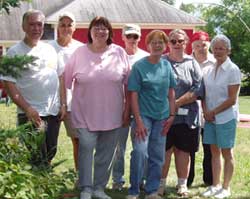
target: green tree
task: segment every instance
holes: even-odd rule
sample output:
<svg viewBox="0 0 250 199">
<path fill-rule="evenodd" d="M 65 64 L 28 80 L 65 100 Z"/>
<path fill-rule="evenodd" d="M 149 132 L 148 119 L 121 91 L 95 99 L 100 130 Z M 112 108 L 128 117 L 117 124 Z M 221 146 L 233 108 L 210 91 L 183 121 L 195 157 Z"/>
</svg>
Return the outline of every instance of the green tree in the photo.
<svg viewBox="0 0 250 199">
<path fill-rule="evenodd" d="M 231 59 L 239 66 L 241 70 L 244 74 L 244 81 L 249 87 L 250 83 L 250 47 L 249 43 L 250 39 L 250 0 L 224 0 L 219 4 L 211 4 L 214 6 L 208 6 L 204 7 L 201 11 L 203 19 L 208 22 L 205 29 L 212 37 L 217 33 L 222 33 L 228 36 L 232 43 Z"/>
<path fill-rule="evenodd" d="M 22 1 L 30 2 L 29 1 L 31 0 L 0 0 L 0 12 L 3 10 L 7 12 L 9 15 L 10 11 L 10 8 L 13 7 L 19 7 Z"/>
<path fill-rule="evenodd" d="M 196 6 L 193 4 L 187 4 L 181 3 L 180 8 L 179 9 L 191 14 L 195 14 Z"/>
<path fill-rule="evenodd" d="M 232 49 L 230 57 L 240 68 L 243 73 L 244 73 L 243 86 L 248 94 L 250 94 L 250 59 L 250 47 L 249 43 L 250 37 L 250 0 L 222 0 L 220 4 L 212 3 L 181 4 L 180 9 L 202 19 L 208 23 L 205 27 L 198 27 L 198 29 L 202 29 L 210 34 L 211 38 L 217 34 L 222 33 L 228 36 L 232 43 Z"/>
<path fill-rule="evenodd" d="M 175 0 L 161 0 L 171 5 L 174 5 L 175 4 Z"/>
</svg>

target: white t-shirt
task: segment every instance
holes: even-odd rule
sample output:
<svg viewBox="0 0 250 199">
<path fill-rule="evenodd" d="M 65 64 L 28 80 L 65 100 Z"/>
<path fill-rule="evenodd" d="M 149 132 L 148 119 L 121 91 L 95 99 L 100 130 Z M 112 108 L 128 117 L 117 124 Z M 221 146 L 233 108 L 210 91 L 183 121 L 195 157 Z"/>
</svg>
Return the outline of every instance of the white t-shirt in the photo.
<svg viewBox="0 0 250 199">
<path fill-rule="evenodd" d="M 58 44 L 59 43 L 55 40 L 54 40 L 48 43 L 51 44 L 53 46 L 58 54 L 58 73 L 62 73 L 64 70 L 65 65 L 73 53 L 76 49 L 84 44 L 76 40 L 72 39 L 72 41 L 68 46 L 64 47 Z M 71 111 L 72 92 L 72 90 L 71 89 L 67 89 L 66 91 L 67 99 L 67 111 Z"/>
<path fill-rule="evenodd" d="M 129 63 L 132 68 L 132 66 L 133 64 L 139 60 L 144 57 L 149 56 L 149 53 L 139 48 L 138 49 L 136 53 L 132 55 L 128 55 L 129 59 Z"/>
<path fill-rule="evenodd" d="M 237 65 L 236 65 L 231 61 L 229 57 L 228 57 L 226 61 L 218 68 L 216 76 L 215 75 L 216 68 L 215 66 L 207 67 L 204 72 L 203 75 L 206 95 L 205 96 L 206 105 L 208 110 L 212 110 L 224 102 L 228 97 L 228 86 L 233 85 L 237 85 L 241 83 L 241 73 Z M 236 104 L 221 112 L 215 116 L 215 123 L 218 124 L 223 124 L 233 119 L 238 119 L 239 112 L 238 105 L 238 98 Z"/>
<path fill-rule="evenodd" d="M 40 40 L 35 47 L 31 48 L 22 41 L 17 44 L 13 46 L 8 50 L 7 54 L 8 56 L 21 55 L 31 55 L 39 58 L 35 61 L 36 65 L 30 65 L 30 69 L 21 73 L 21 77 L 16 79 L 12 77 L 8 76 L 3 76 L 2 79 L 7 81 L 14 82 L 24 98 L 35 110 L 37 110 L 40 116 L 57 115 L 59 111 L 60 106 L 59 89 L 59 80 L 58 76 L 61 75 L 57 73 L 57 54 L 52 46 L 41 41 Z M 24 113 L 18 106 L 18 113 Z"/>
<path fill-rule="evenodd" d="M 206 59 L 203 63 L 199 63 L 202 73 L 202 74 L 205 73 L 207 68 L 210 67 L 214 67 L 214 65 L 216 61 L 212 54 L 210 53 L 208 53 L 207 61 Z M 202 127 L 203 128 L 205 123 L 205 119 L 204 119 L 202 107 L 201 102 L 200 100 L 197 100 L 197 102 L 199 106 L 199 115 L 200 127 Z M 193 53 L 193 57 L 195 60 L 195 57 Z"/>
</svg>

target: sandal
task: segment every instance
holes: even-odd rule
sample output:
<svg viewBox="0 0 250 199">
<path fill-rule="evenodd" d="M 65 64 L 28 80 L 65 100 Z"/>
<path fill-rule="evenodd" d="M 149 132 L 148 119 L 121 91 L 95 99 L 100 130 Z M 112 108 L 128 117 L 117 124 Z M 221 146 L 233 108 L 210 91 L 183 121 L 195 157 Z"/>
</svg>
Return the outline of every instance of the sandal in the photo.
<svg viewBox="0 0 250 199">
<path fill-rule="evenodd" d="M 180 196 L 185 197 L 187 197 L 189 193 L 189 191 L 186 185 L 179 185 L 177 190 L 177 194 Z"/>
</svg>

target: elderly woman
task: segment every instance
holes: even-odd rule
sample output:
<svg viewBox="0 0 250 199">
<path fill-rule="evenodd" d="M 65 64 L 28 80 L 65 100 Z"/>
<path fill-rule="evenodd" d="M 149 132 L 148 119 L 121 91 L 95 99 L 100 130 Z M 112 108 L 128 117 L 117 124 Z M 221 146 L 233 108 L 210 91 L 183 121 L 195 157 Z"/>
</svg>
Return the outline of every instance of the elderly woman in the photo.
<svg viewBox="0 0 250 199">
<path fill-rule="evenodd" d="M 199 117 L 198 105 L 196 101 L 196 96 L 199 96 L 199 90 L 201 82 L 201 76 L 202 78 L 200 67 L 196 61 L 192 57 L 185 55 L 185 49 L 189 40 L 187 34 L 182 30 L 177 29 L 169 32 L 169 48 L 170 52 L 164 57 L 171 63 L 177 82 L 177 86 L 175 87 L 176 101 L 176 114 L 174 122 L 167 135 L 165 163 L 163 167 L 162 174 L 161 185 L 158 191 L 160 195 L 164 194 L 166 179 L 169 169 L 172 154 L 174 151 L 175 158 L 176 170 L 178 179 L 177 188 L 177 193 L 181 196 L 188 196 L 187 180 L 189 172 L 190 162 L 190 153 L 194 153 L 198 150 L 199 142 Z"/>
<path fill-rule="evenodd" d="M 174 77 L 170 63 L 161 57 L 163 52 L 166 50 L 166 45 L 168 40 L 166 34 L 162 31 L 156 30 L 149 33 L 146 38 L 146 44 L 150 55 L 136 62 L 133 66 L 131 74 L 129 78 L 128 88 L 131 92 L 131 103 L 134 119 L 131 126 L 132 130 L 131 134 L 132 138 L 133 150 L 131 153 L 130 168 L 130 185 L 128 199 L 137 199 L 139 196 L 139 188 L 143 174 L 143 169 L 144 161 L 147 157 L 148 162 L 147 163 L 148 167 L 146 177 L 146 182 L 145 189 L 146 195 L 145 199 L 158 199 L 162 198 L 156 194 L 160 183 L 161 169 L 164 162 L 165 146 L 165 137 L 174 119 L 174 113 L 175 109 L 174 105 L 175 97 L 174 87 L 176 83 Z"/>
<path fill-rule="evenodd" d="M 57 40 L 54 40 L 49 43 L 55 48 L 55 49 L 58 54 L 59 62 L 59 66 L 60 70 L 64 70 L 65 65 L 67 61 L 68 61 L 70 57 L 77 48 L 83 45 L 82 43 L 78 41 L 73 39 L 73 34 L 75 30 L 76 21 L 74 15 L 69 12 L 65 12 L 61 14 L 60 15 L 58 19 L 58 28 L 57 26 L 58 35 Z M 64 123 L 67 133 L 68 136 L 71 137 L 72 142 L 73 146 L 73 153 L 75 168 L 77 172 L 78 168 L 78 140 L 77 135 L 75 130 L 72 126 L 71 119 L 71 107 L 72 91 L 68 89 L 67 89 L 66 93 L 67 97 L 67 104 L 63 104 L 67 107 L 67 113 L 65 118 L 64 119 Z"/>
<path fill-rule="evenodd" d="M 125 100 L 126 83 L 130 69 L 126 52 L 119 46 L 112 44 L 112 38 L 113 32 L 110 22 L 105 17 L 95 17 L 90 23 L 88 31 L 88 44 L 78 48 L 73 54 L 65 67 L 65 84 L 68 89 L 72 88 L 72 82 L 74 85 L 72 103 L 72 122 L 73 126 L 77 131 L 79 139 L 79 186 L 81 190 L 80 199 L 91 199 L 93 197 L 101 199 L 111 199 L 104 191 L 109 178 L 112 162 L 112 158 L 117 144 L 117 140 L 119 129 L 123 124 L 128 123 L 129 117 L 129 109 L 128 100 Z M 94 158 L 94 176 L 92 176 L 92 168 Z M 94 149 L 96 154 L 93 156 Z"/>
<path fill-rule="evenodd" d="M 204 128 L 204 136 L 203 143 L 211 145 L 213 176 L 213 185 L 208 188 L 203 194 L 203 196 L 208 197 L 214 196 L 216 198 L 225 198 L 231 195 L 229 186 L 233 173 L 234 168 L 233 149 L 235 142 L 236 126 L 238 115 L 238 105 L 237 101 L 241 80 L 241 73 L 238 67 L 232 62 L 228 56 L 230 53 L 231 47 L 230 40 L 224 35 L 216 35 L 211 42 L 211 48 L 215 58 L 216 62 L 214 67 L 209 67 L 204 75 L 205 97 L 203 104 L 204 116 L 206 121 Z M 221 161 L 221 154 L 224 160 L 224 177 L 222 186 L 221 188 L 220 182 L 221 170 L 222 166 Z"/>
</svg>

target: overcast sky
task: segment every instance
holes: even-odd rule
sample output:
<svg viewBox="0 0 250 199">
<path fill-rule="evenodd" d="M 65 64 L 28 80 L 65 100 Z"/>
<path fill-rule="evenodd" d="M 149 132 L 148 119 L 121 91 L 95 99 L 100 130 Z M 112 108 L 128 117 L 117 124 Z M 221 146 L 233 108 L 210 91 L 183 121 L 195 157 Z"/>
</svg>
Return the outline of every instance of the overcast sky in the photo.
<svg viewBox="0 0 250 199">
<path fill-rule="evenodd" d="M 218 3 L 221 1 L 219 0 L 176 0 L 176 7 L 178 8 L 182 2 L 186 4 L 191 3 Z"/>
</svg>

